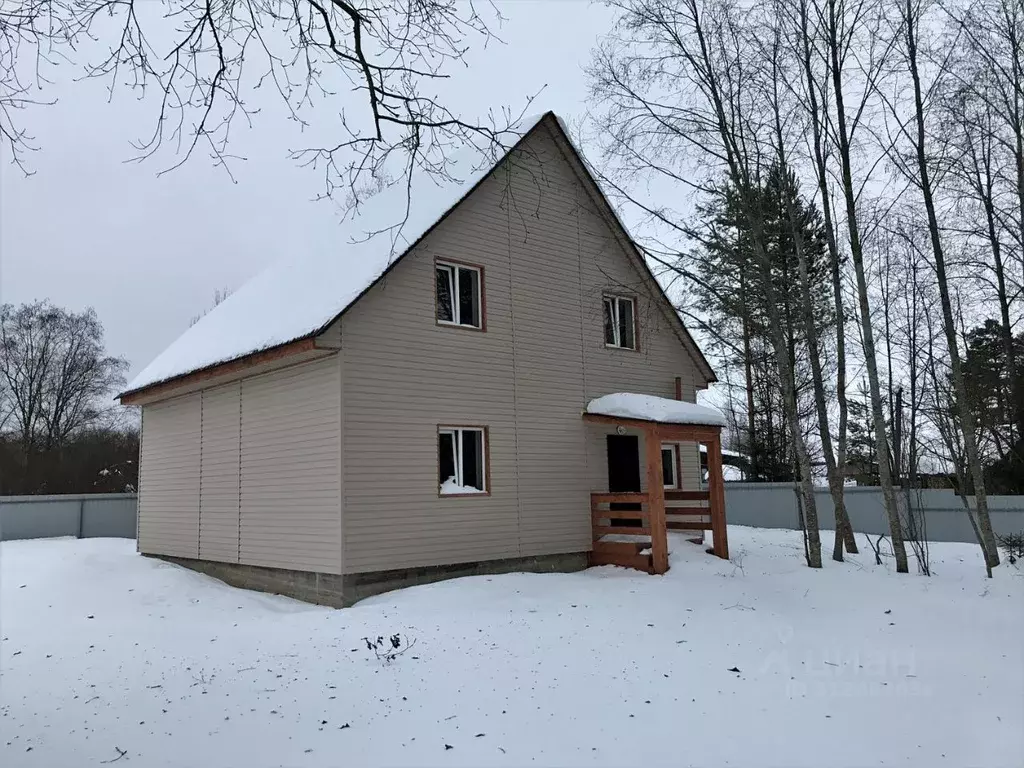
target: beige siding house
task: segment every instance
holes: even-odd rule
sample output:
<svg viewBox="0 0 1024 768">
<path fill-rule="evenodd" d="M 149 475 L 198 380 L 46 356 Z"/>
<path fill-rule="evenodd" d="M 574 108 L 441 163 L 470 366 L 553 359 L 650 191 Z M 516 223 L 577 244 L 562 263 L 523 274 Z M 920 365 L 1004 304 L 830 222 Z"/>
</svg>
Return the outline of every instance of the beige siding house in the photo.
<svg viewBox="0 0 1024 768">
<path fill-rule="evenodd" d="M 646 492 L 648 480 L 634 460 L 646 454 L 642 430 L 582 419 L 591 399 L 624 391 L 692 402 L 715 376 L 616 218 L 557 119 L 549 113 L 524 124 L 523 136 L 493 168 L 476 170 L 444 193 L 451 198 L 421 221 L 411 214 L 403 246 L 371 257 L 340 244 L 338 254 L 288 266 L 286 276 L 252 281 L 203 318 L 134 381 L 121 400 L 143 408 L 138 546 L 141 553 L 169 558 L 239 584 L 332 604 L 347 604 L 365 594 L 416 581 L 487 570 L 585 568 L 594 540 L 591 493 Z M 696 442 L 663 444 L 666 488 L 701 491 Z M 258 339 L 248 320 L 273 330 Z"/>
</svg>

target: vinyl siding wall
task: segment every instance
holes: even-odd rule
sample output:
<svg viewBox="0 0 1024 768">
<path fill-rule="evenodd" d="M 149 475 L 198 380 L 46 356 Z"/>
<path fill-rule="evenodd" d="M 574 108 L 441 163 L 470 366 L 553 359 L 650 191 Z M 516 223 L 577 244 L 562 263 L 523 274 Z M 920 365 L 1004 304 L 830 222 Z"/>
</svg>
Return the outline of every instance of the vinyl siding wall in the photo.
<svg viewBox="0 0 1024 768">
<path fill-rule="evenodd" d="M 139 549 L 146 553 L 330 573 L 341 573 L 340 446 L 340 359 L 336 355 L 320 361 L 302 364 L 144 407 L 139 517 Z"/>
<path fill-rule="evenodd" d="M 242 396 L 240 470 L 241 476 L 239 562 L 261 566 L 331 573 L 340 573 L 341 525 L 339 453 L 340 433 L 340 381 L 337 357 L 242 381 Z"/>
<path fill-rule="evenodd" d="M 201 401 L 199 395 L 190 395 L 143 408 L 140 456 L 140 482 L 138 536 L 138 547 L 141 552 L 191 558 L 198 558 L 199 528 L 199 483 L 201 440 Z"/>
<path fill-rule="evenodd" d="M 618 390 L 674 397 L 675 376 L 683 377 L 685 399 L 694 400 L 699 371 L 664 314 L 653 286 L 628 257 L 547 128 L 540 128 L 511 159 L 512 167 L 498 169 L 342 319 L 344 502 L 344 571 L 357 572 L 587 550 L 591 547 L 589 492 L 607 490 L 606 429 L 585 424 L 580 417 L 589 399 Z M 437 425 L 488 425 L 489 433 L 490 495 L 458 498 L 438 497 Z M 466 262 L 483 266 L 486 297 L 486 332 L 437 326 L 434 313 L 434 259 Z M 637 352 L 606 349 L 603 337 L 602 298 L 607 291 L 637 295 L 641 350 Z M 685 487 L 697 488 L 696 447 L 683 445 Z"/>
<path fill-rule="evenodd" d="M 239 548 L 239 496 L 240 492 L 239 457 L 241 434 L 241 384 L 238 382 L 202 392 L 202 440 L 200 486 L 200 521 L 199 558 L 224 562 L 238 562 Z"/>
</svg>

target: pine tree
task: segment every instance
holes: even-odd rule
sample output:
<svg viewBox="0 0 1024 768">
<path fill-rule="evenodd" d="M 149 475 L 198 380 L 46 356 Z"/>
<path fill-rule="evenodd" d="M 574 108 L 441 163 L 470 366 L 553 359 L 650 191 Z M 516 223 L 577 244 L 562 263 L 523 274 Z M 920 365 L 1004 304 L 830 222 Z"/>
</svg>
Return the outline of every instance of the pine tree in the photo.
<svg viewBox="0 0 1024 768">
<path fill-rule="evenodd" d="M 862 382 L 858 396 L 850 397 L 848 401 L 849 415 L 848 425 L 849 439 L 847 453 L 847 465 L 861 481 L 869 485 L 878 485 L 880 481 L 876 443 L 869 399 L 865 384 Z"/>
<path fill-rule="evenodd" d="M 1005 334 L 1001 323 L 993 319 L 989 319 L 967 333 L 963 370 L 970 409 L 981 436 L 986 484 L 993 493 L 1024 493 L 1024 441 L 1015 428 L 1022 420 L 1014 399 L 1015 383 L 1011 379 L 1005 344 Z M 1018 359 L 1024 358 L 1024 334 L 1014 337 L 1014 356 Z"/>
<path fill-rule="evenodd" d="M 718 336 L 730 342 L 715 344 L 716 350 L 729 364 L 742 366 L 745 372 L 747 425 L 741 429 L 740 449 L 751 456 L 751 478 L 762 481 L 792 481 L 794 464 L 793 447 L 789 438 L 767 326 L 768 315 L 761 275 L 756 264 L 738 193 L 727 183 L 720 185 L 698 210 L 698 224 L 695 233 L 700 245 L 693 255 L 697 304 Z M 794 175 L 783 173 L 773 165 L 755 193 L 763 216 L 767 252 L 771 265 L 771 281 L 784 325 L 791 366 L 797 386 L 798 405 L 802 412 L 811 413 L 813 406 L 804 396 L 810 392 L 805 334 L 799 319 L 798 262 L 788 215 L 791 207 L 799 224 L 813 291 L 815 313 L 825 331 L 834 325 L 835 315 L 825 234 L 821 215 L 813 201 L 805 200 Z M 735 344 L 735 339 L 742 339 L 742 346 Z"/>
</svg>

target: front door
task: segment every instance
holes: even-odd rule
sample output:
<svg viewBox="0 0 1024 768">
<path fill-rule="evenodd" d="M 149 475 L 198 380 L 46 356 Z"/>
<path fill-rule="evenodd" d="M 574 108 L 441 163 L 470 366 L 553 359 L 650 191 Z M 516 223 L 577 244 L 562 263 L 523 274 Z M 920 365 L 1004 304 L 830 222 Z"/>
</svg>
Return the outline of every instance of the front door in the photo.
<svg viewBox="0 0 1024 768">
<path fill-rule="evenodd" d="M 607 444 L 609 492 L 614 493 L 641 492 L 640 476 L 639 439 L 637 435 L 607 435 Z M 638 503 L 610 503 L 610 511 L 621 510 L 640 511 L 642 506 Z M 620 519 L 616 518 L 611 521 L 614 526 L 642 527 L 642 519 Z"/>
</svg>

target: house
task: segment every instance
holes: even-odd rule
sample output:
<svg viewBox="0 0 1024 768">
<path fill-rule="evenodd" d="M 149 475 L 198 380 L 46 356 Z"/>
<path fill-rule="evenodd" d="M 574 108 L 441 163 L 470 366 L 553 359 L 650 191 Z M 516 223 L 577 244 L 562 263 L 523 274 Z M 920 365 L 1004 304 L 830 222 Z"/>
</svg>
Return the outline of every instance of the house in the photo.
<svg viewBox="0 0 1024 768">
<path fill-rule="evenodd" d="M 142 409 L 138 549 L 246 586 L 338 606 L 389 588 L 456 575 L 513 570 L 572 570 L 594 563 L 619 563 L 658 573 L 667 569 L 666 527 L 714 531 L 715 553 L 727 557 L 721 476 L 720 417 L 694 403 L 697 391 L 715 380 L 714 373 L 630 240 L 556 116 L 548 113 L 521 124 L 521 138 L 492 166 L 474 168 L 471 156 L 457 160 L 448 183 L 415 174 L 408 198 L 404 186 L 375 195 L 330 252 L 283 261 L 251 280 L 196 323 L 140 373 L 120 398 Z M 712 483 L 700 491 L 698 442 L 711 446 Z M 363 235 L 381 220 L 401 226 L 373 239 Z"/>
</svg>

